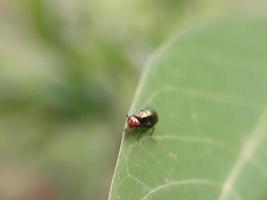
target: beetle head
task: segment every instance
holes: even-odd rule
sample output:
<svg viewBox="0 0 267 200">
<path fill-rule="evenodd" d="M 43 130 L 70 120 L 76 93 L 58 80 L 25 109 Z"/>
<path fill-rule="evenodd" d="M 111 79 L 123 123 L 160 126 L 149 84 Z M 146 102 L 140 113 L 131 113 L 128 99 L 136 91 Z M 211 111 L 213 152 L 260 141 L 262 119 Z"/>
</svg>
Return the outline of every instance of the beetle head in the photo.
<svg viewBox="0 0 267 200">
<path fill-rule="evenodd" d="M 128 121 L 127 119 L 127 123 L 129 128 L 139 127 L 140 125 L 140 121 L 133 115 L 128 116 L 127 114 Z"/>
</svg>

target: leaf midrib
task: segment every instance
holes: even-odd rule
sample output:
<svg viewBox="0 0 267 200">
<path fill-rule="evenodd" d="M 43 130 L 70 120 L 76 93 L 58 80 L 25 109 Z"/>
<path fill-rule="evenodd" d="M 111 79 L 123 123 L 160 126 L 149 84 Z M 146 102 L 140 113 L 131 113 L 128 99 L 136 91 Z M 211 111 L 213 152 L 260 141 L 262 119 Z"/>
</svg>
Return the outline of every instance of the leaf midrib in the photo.
<svg viewBox="0 0 267 200">
<path fill-rule="evenodd" d="M 250 135 L 245 142 L 241 150 L 237 160 L 234 164 L 230 171 L 229 175 L 224 182 L 222 188 L 219 198 L 219 200 L 226 200 L 234 189 L 234 186 L 238 178 L 245 166 L 251 159 L 252 158 L 266 135 L 267 131 L 267 105 L 263 113 L 259 119 L 255 127 L 252 131 Z"/>
</svg>

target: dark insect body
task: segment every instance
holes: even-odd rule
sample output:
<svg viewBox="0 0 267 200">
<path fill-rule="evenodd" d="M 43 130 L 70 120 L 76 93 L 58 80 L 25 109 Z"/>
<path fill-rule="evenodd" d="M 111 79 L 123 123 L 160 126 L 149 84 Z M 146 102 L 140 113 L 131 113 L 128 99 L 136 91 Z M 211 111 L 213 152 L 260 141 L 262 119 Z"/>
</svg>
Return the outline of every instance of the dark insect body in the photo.
<svg viewBox="0 0 267 200">
<path fill-rule="evenodd" d="M 151 134 L 152 134 L 154 130 L 154 126 L 158 121 L 158 115 L 156 111 L 152 109 L 148 108 L 145 108 L 132 115 L 127 115 L 127 124 L 129 128 L 137 128 L 139 127 L 152 128 L 152 130 Z"/>
</svg>

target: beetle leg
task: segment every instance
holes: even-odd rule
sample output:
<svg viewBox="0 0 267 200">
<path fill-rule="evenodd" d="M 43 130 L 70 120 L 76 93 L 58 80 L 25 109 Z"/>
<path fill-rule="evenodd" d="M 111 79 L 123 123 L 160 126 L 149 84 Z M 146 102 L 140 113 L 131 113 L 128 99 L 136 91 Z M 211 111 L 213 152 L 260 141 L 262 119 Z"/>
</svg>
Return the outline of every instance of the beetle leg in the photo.
<svg viewBox="0 0 267 200">
<path fill-rule="evenodd" d="M 153 130 L 150 132 L 150 136 L 153 134 L 155 127 L 150 128 Z"/>
</svg>

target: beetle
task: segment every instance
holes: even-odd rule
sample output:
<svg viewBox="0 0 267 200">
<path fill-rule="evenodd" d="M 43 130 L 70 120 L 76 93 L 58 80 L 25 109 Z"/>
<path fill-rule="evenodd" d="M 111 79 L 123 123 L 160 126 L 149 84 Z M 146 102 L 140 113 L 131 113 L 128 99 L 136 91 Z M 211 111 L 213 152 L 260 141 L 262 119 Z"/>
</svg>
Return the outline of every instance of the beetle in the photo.
<svg viewBox="0 0 267 200">
<path fill-rule="evenodd" d="M 127 117 L 127 124 L 129 128 L 135 128 L 144 127 L 149 129 L 152 128 L 152 132 L 149 134 L 152 135 L 154 130 L 154 126 L 159 120 L 159 119 L 158 115 L 156 111 L 150 108 L 144 108 L 132 115 L 126 115 Z"/>
</svg>

